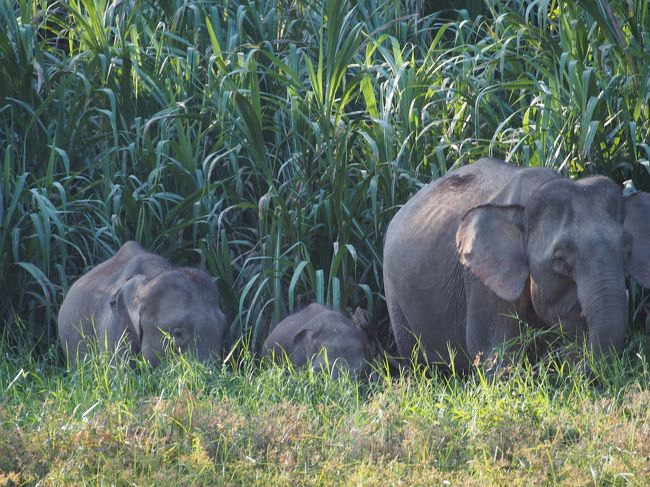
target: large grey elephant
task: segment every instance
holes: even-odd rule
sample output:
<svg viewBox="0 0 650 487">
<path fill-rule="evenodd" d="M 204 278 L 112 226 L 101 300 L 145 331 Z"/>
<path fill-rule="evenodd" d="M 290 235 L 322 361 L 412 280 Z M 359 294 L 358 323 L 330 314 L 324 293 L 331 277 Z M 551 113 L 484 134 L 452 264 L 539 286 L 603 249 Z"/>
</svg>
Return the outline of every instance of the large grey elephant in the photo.
<svg viewBox="0 0 650 487">
<path fill-rule="evenodd" d="M 330 371 L 333 377 L 338 377 L 344 369 L 352 376 L 358 376 L 369 372 L 369 359 L 370 347 L 365 333 L 354 325 L 345 315 L 314 302 L 298 312 L 287 317 L 277 324 L 264 342 L 262 352 L 262 356 L 272 356 L 277 359 L 283 357 L 285 353 L 295 366 L 305 366 L 311 359 L 311 365 L 314 370 L 326 369 Z"/>
<path fill-rule="evenodd" d="M 162 257 L 148 252 L 135 242 L 131 241 L 124 244 L 114 256 L 91 270 L 74 283 L 65 297 L 58 316 L 59 339 L 69 361 L 74 365 L 77 359 L 86 355 L 90 339 L 102 350 L 114 350 L 124 335 L 132 353 L 141 353 L 150 364 L 157 365 L 168 342 L 164 335 L 171 338 L 176 349 L 193 355 L 201 361 L 220 353 L 226 320 L 219 306 L 218 290 L 212 278 L 202 270 L 183 267 L 175 267 Z"/>
<path fill-rule="evenodd" d="M 508 339 L 516 337 L 520 332 L 516 316 L 534 326 L 547 327 L 561 323 L 564 328 L 587 338 L 587 343 L 594 352 L 622 351 L 628 319 L 625 274 L 629 275 L 644 287 L 650 287 L 650 193 L 637 193 L 623 198 L 621 188 L 608 178 L 600 176 L 573 181 L 545 168 L 517 168 L 495 159 L 482 159 L 473 164 L 462 167 L 427 185 L 400 209 L 389 225 L 384 247 L 384 284 L 391 324 L 400 354 L 409 359 L 417 340 L 430 362 L 450 363 L 453 354 L 456 370 L 467 370 L 472 359 L 479 353 L 488 354 Z"/>
</svg>

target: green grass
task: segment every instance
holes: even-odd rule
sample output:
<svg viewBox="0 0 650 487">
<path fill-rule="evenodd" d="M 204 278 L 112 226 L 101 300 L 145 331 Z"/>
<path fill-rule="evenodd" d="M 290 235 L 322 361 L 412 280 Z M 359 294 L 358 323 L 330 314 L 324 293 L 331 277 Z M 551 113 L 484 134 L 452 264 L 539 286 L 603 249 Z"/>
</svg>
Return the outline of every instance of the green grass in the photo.
<svg viewBox="0 0 650 487">
<path fill-rule="evenodd" d="M 552 357 L 533 368 L 523 359 L 504 376 L 490 379 L 479 370 L 465 378 L 413 370 L 394 379 L 379 365 L 376 382 L 356 382 L 345 378 L 335 381 L 326 376 L 303 370 L 293 371 L 267 363 L 258 364 L 245 352 L 223 364 L 204 366 L 177 356 L 156 371 L 139 362 L 135 368 L 110 362 L 108 357 L 96 354 L 74 371 L 66 371 L 58 365 L 57 350 L 52 349 L 44 356 L 0 342 L 0 391 L 0 485 L 263 485 L 439 485 L 446 481 L 454 485 L 648 485 L 650 436 L 649 339 L 636 336 L 621 358 L 613 364 L 591 363 L 589 370 Z"/>
</svg>

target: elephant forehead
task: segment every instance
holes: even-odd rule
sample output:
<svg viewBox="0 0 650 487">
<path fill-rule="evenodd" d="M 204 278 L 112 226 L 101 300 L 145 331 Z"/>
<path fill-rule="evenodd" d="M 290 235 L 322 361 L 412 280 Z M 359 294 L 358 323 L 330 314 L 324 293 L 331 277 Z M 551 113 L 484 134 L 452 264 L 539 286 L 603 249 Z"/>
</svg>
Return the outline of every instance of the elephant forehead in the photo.
<svg viewBox="0 0 650 487">
<path fill-rule="evenodd" d="M 305 328 L 311 330 L 311 332 L 323 340 L 328 339 L 336 339 L 343 336 L 349 336 L 351 332 L 355 331 L 348 319 L 340 313 L 332 311 L 319 314 L 312 318 L 305 324 Z"/>
<path fill-rule="evenodd" d="M 576 182 L 567 179 L 553 180 L 539 188 L 531 197 L 525 209 L 525 221 L 528 228 L 533 228 L 539 224 L 549 223 L 549 219 L 572 224 L 578 222 L 582 224 L 599 219 L 622 221 L 623 217 L 623 203 L 622 194 L 613 181 L 603 177 L 595 177 Z"/>
<path fill-rule="evenodd" d="M 160 274 L 149 280 L 142 292 L 143 299 L 154 300 L 158 300 L 169 299 L 178 301 L 191 298 L 193 291 L 196 286 L 183 273 L 176 271 L 168 271 Z"/>
<path fill-rule="evenodd" d="M 355 328 L 348 323 L 347 322 L 330 322 L 321 327 L 316 332 L 317 341 L 328 344 L 333 347 L 339 348 L 343 350 L 362 348 L 366 342 L 365 333 Z"/>
<path fill-rule="evenodd" d="M 170 300 L 162 300 L 151 307 L 152 315 L 156 316 L 159 320 L 187 321 L 191 321 L 193 317 L 192 309 L 189 302 L 173 302 Z"/>
<path fill-rule="evenodd" d="M 151 293 L 144 297 L 143 309 L 145 313 L 160 320 L 171 319 L 186 319 L 191 317 L 192 303 L 192 294 L 185 289 L 167 289 L 162 292 Z"/>
</svg>

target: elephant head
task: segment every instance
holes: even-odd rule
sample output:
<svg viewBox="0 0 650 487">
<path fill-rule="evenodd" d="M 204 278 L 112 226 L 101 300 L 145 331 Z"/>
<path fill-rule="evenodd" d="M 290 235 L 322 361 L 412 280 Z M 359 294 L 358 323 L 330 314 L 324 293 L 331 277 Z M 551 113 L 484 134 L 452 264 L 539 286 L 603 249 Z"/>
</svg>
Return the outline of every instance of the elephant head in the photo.
<svg viewBox="0 0 650 487">
<path fill-rule="evenodd" d="M 460 261 L 493 292 L 501 299 L 513 302 L 525 295 L 529 297 L 536 315 L 547 325 L 559 323 L 570 330 L 588 333 L 588 344 L 593 351 L 622 350 L 628 320 L 625 275 L 629 275 L 644 287 L 650 287 L 650 194 L 638 193 L 625 197 L 614 182 L 604 177 L 593 177 L 578 181 L 555 177 L 538 187 L 523 205 L 489 204 L 475 207 L 466 213 L 458 230 L 456 240 Z"/>
<path fill-rule="evenodd" d="M 204 361 L 220 353 L 221 339 L 225 324 L 225 317 L 219 307 L 217 288 L 213 281 L 200 270 L 183 268 L 166 271 L 149 278 L 142 274 L 133 275 L 117 289 L 110 302 L 113 315 L 130 332 L 133 352 L 140 352 L 150 364 L 155 365 L 159 363 L 167 345 L 171 345 L 178 351 L 191 354 L 199 360 Z"/>
<path fill-rule="evenodd" d="M 370 349 L 366 333 L 357 327 L 343 314 L 316 303 L 312 303 L 302 310 L 287 317 L 277 324 L 264 343 L 262 350 L 263 355 L 279 358 L 285 353 L 296 367 L 310 363 L 314 370 L 327 370 L 336 378 L 344 370 L 354 377 L 369 372 L 369 363 Z"/>
<path fill-rule="evenodd" d="M 367 338 L 364 332 L 352 326 L 334 321 L 328 326 L 304 328 L 293 337 L 293 342 L 296 347 L 292 361 L 297 362 L 294 357 L 298 356 L 300 362 L 310 359 L 314 370 L 328 370 L 335 379 L 344 371 L 354 377 L 359 376 L 369 371 L 368 359 L 369 355 L 369 347 Z"/>
</svg>

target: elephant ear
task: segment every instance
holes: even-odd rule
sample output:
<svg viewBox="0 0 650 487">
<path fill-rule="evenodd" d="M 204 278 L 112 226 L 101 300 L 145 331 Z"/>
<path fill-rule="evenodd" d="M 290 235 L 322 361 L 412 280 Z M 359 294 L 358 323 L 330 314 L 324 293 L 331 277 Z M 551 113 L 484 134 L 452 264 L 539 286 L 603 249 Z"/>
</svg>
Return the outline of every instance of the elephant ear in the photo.
<svg viewBox="0 0 650 487">
<path fill-rule="evenodd" d="M 138 293 L 142 286 L 148 280 L 143 274 L 137 274 L 126 281 L 114 294 L 111 299 L 110 304 L 114 314 L 118 319 L 120 323 L 126 325 L 127 329 L 136 335 L 138 347 L 142 340 L 142 330 L 140 324 L 140 301 Z"/>
<path fill-rule="evenodd" d="M 624 230 L 632 236 L 632 248 L 628 268 L 628 274 L 642 286 L 646 288 L 650 288 L 650 193 L 639 192 L 631 195 L 625 198 L 625 211 Z"/>
<path fill-rule="evenodd" d="M 518 299 L 521 295 L 529 275 L 528 259 L 525 252 L 522 233 L 523 207 L 516 205 L 501 206 L 488 204 L 473 208 L 464 215 L 456 235 L 456 243 L 460 262 L 465 266 L 490 289 L 502 299 L 512 302 Z"/>
</svg>

